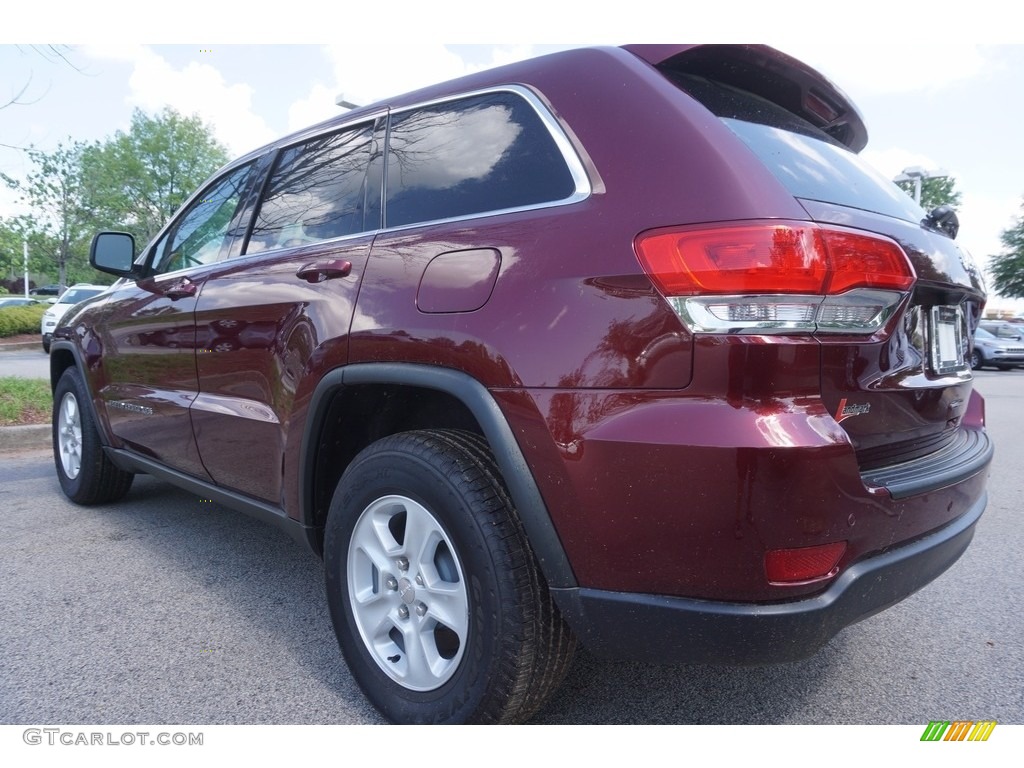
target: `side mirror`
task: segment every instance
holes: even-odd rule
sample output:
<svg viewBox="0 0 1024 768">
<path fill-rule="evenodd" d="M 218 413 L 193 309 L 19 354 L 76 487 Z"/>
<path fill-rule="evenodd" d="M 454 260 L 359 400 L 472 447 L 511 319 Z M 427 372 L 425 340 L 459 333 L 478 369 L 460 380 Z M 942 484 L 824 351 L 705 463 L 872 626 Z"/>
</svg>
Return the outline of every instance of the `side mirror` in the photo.
<svg viewBox="0 0 1024 768">
<path fill-rule="evenodd" d="M 105 231 L 97 233 L 94 237 L 90 248 L 89 261 L 91 266 L 100 271 L 121 277 L 132 276 L 134 272 L 133 264 L 134 260 L 134 238 L 130 233 Z"/>
</svg>

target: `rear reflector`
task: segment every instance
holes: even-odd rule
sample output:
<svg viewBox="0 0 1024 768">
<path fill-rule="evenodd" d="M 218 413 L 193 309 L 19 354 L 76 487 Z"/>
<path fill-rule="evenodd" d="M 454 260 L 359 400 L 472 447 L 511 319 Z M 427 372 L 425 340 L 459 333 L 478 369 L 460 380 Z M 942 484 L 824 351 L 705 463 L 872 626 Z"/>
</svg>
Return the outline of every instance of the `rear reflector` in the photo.
<svg viewBox="0 0 1024 768">
<path fill-rule="evenodd" d="M 777 584 L 787 584 L 814 581 L 835 575 L 838 562 L 846 551 L 847 543 L 843 541 L 823 545 L 791 549 L 768 550 L 765 554 L 765 568 L 768 581 Z"/>
<path fill-rule="evenodd" d="M 895 241 L 874 234 L 803 222 L 763 221 L 710 227 L 682 227 L 649 231 L 636 237 L 635 250 L 641 266 L 687 324 L 696 332 L 741 332 L 746 331 L 860 333 L 873 333 L 887 320 L 916 278 L 906 254 Z"/>
</svg>

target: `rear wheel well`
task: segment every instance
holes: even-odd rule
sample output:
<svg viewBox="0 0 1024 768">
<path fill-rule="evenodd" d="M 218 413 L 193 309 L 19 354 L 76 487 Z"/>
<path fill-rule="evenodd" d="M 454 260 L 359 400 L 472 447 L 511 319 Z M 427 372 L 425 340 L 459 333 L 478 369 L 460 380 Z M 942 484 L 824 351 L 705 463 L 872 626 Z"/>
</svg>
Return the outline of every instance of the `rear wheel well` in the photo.
<svg viewBox="0 0 1024 768">
<path fill-rule="evenodd" d="M 381 438 L 401 432 L 428 429 L 456 429 L 483 435 L 482 428 L 468 407 L 451 394 L 431 388 L 400 384 L 360 384 L 341 387 L 331 396 L 315 446 L 315 461 L 310 500 L 312 515 L 306 522 L 319 530 L 314 545 L 319 554 L 323 552 L 323 529 L 333 494 L 343 472 L 359 452 Z"/>
</svg>

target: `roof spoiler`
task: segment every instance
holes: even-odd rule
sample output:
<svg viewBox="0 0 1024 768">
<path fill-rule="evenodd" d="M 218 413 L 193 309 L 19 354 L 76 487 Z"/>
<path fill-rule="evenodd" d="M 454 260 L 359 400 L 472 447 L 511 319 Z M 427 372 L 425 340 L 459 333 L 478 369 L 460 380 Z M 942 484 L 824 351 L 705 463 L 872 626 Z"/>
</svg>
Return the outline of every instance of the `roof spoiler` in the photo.
<svg viewBox="0 0 1024 768">
<path fill-rule="evenodd" d="M 626 50 L 659 69 L 675 71 L 699 76 L 743 90 L 765 99 L 804 119 L 853 151 L 858 152 L 866 146 L 868 137 L 862 116 L 850 99 L 824 76 L 796 59 L 765 45 L 645 45 L 624 45 Z"/>
</svg>

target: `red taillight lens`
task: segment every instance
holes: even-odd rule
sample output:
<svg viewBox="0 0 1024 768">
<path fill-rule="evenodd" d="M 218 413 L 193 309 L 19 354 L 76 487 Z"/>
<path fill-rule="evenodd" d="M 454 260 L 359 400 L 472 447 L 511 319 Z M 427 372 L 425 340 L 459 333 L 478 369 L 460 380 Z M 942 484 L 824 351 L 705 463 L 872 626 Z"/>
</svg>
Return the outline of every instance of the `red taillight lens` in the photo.
<svg viewBox="0 0 1024 768">
<path fill-rule="evenodd" d="M 681 230 L 641 235 L 636 244 L 641 264 L 666 295 L 674 296 L 707 294 L 820 293 L 826 276 L 827 265 L 815 231 L 805 227 L 757 225 L 753 226 L 733 226 L 704 230 Z"/>
<path fill-rule="evenodd" d="M 847 545 L 845 541 L 816 546 L 788 549 L 769 550 L 765 554 L 765 568 L 768 581 L 774 583 L 789 583 L 813 581 L 831 576 L 839 561 L 846 550 Z"/>
<path fill-rule="evenodd" d="M 914 282 L 914 272 L 902 249 L 893 241 L 874 235 L 797 222 L 760 222 L 755 224 L 729 225 L 710 228 L 681 228 L 652 231 L 639 235 L 634 246 L 642 267 L 666 296 L 683 296 L 709 294 L 835 294 L 857 287 L 905 290 Z"/>
<path fill-rule="evenodd" d="M 870 334 L 877 332 L 893 315 L 916 277 L 906 254 L 895 241 L 869 233 L 806 222 L 780 221 L 759 221 L 708 227 L 682 227 L 648 231 L 636 237 L 635 250 L 641 266 L 690 330 L 697 333 Z"/>
<path fill-rule="evenodd" d="M 825 293 L 836 294 L 854 288 L 863 287 L 902 290 L 909 288 L 914 283 L 914 272 L 905 254 L 895 242 L 882 238 L 839 230 L 823 229 L 822 234 L 831 265 L 830 277 Z"/>
</svg>

